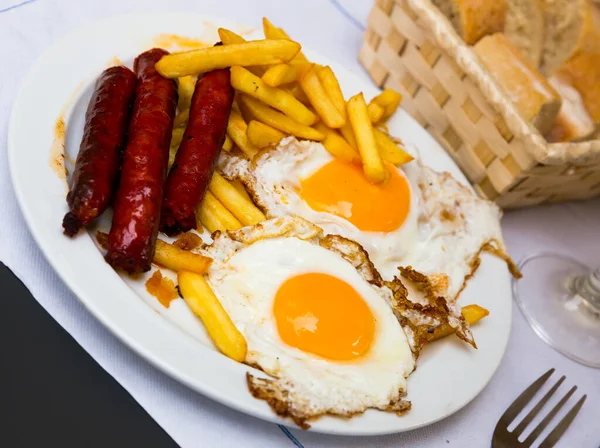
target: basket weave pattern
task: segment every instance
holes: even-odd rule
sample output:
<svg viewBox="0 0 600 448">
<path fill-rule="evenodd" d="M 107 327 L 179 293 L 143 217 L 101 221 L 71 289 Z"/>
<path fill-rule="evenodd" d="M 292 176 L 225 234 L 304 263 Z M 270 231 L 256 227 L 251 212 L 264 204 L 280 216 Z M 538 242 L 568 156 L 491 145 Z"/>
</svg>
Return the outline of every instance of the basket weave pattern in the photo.
<svg viewBox="0 0 600 448">
<path fill-rule="evenodd" d="M 545 203 L 600 196 L 600 141 L 577 143 L 547 144 L 535 128 L 526 123 L 495 82 L 485 71 L 470 48 L 458 37 L 447 20 L 426 0 L 377 0 L 370 14 L 364 42 L 359 55 L 359 59 L 377 85 L 394 89 L 404 94 L 403 108 L 437 139 L 469 178 L 480 195 L 496 202 L 505 209 Z"/>
</svg>

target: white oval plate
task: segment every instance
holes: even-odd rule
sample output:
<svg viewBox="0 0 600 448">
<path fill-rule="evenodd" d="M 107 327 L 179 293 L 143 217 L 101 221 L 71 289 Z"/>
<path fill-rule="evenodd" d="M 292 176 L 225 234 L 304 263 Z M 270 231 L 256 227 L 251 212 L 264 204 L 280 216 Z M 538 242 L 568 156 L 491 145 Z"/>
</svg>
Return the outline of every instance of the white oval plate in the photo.
<svg viewBox="0 0 600 448">
<path fill-rule="evenodd" d="M 49 161 L 55 123 L 60 114 L 65 114 L 67 159 L 75 159 L 82 133 L 86 106 L 96 78 L 115 58 L 130 64 L 136 55 L 152 46 L 156 35 L 167 33 L 199 38 L 209 43 L 217 41 L 217 25 L 240 31 L 243 27 L 225 20 L 190 14 L 159 14 L 115 17 L 83 27 L 63 38 L 39 59 L 23 82 L 12 112 L 8 140 L 9 163 L 14 187 L 21 208 L 32 234 L 51 265 L 90 312 L 121 340 L 158 368 L 195 390 L 235 409 L 272 422 L 291 424 L 278 418 L 264 401 L 255 400 L 247 391 L 245 377 L 248 367 L 230 360 L 216 351 L 199 320 L 195 318 L 181 299 L 175 300 L 167 310 L 144 290 L 144 278 L 136 281 L 118 275 L 104 260 L 89 232 L 72 240 L 62 235 L 61 221 L 67 210 L 65 184 L 50 167 Z M 412 410 L 403 416 L 371 410 L 349 420 L 326 417 L 312 423 L 312 430 L 323 433 L 353 435 L 373 435 L 406 431 L 438 421 L 462 408 L 484 388 L 499 365 L 507 344 L 511 323 L 511 306 L 509 276 L 504 263 L 490 256 L 484 256 L 482 266 L 461 297 L 461 304 L 477 303 L 489 309 L 492 314 L 473 328 L 479 350 L 475 350 L 453 337 L 432 344 L 423 351 L 416 371 L 408 380 L 408 397 L 413 403 Z M 401 109 L 389 124 L 392 133 L 418 148 L 425 163 L 438 170 L 446 170 L 467 184 L 461 172 L 429 134 Z M 376 88 L 363 82 L 341 66 L 313 52 L 307 52 L 312 60 L 332 66 L 347 96 L 363 90 L 368 100 L 378 92 Z"/>
</svg>

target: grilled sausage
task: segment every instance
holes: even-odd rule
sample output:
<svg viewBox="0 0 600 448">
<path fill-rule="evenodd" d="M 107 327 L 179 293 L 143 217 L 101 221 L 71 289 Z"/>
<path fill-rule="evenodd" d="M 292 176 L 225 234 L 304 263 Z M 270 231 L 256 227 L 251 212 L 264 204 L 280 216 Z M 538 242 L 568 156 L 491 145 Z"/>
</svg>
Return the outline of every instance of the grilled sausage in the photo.
<svg viewBox="0 0 600 448">
<path fill-rule="evenodd" d="M 161 219 L 161 230 L 170 236 L 196 228 L 196 209 L 203 199 L 213 172 L 225 138 L 229 116 L 235 92 L 231 86 L 229 68 L 212 71 L 199 76 L 191 102 L 188 124 L 167 181 L 166 190 Z"/>
<path fill-rule="evenodd" d="M 126 67 L 118 66 L 105 70 L 98 79 L 87 109 L 84 132 L 76 162 L 70 191 L 67 196 L 67 201 L 70 211 L 65 215 L 62 223 L 65 234 L 72 237 L 82 228 L 104 212 L 111 202 L 115 191 L 122 151 L 125 144 L 128 123 L 137 80 L 135 74 Z"/>
<path fill-rule="evenodd" d="M 165 180 L 167 173 L 169 147 L 178 97 L 176 81 L 163 78 L 155 69 L 155 65 L 167 52 L 161 49 L 152 49 L 138 56 L 135 61 L 134 68 L 138 81 L 127 143 L 124 153 L 119 185 L 115 199 L 113 220 L 108 240 L 107 262 L 132 274 L 146 271 L 150 269 L 158 232 Z"/>
</svg>

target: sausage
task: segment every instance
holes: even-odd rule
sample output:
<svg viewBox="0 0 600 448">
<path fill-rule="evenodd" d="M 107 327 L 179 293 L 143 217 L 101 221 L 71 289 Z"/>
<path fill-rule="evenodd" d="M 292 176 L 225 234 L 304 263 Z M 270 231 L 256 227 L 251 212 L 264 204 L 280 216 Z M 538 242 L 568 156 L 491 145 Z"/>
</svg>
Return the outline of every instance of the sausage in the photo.
<svg viewBox="0 0 600 448">
<path fill-rule="evenodd" d="M 87 108 L 84 132 L 76 162 L 70 191 L 67 196 L 67 201 L 70 211 L 65 215 L 62 223 L 65 234 L 72 237 L 83 227 L 102 214 L 111 203 L 115 190 L 121 156 L 126 140 L 126 135 L 137 79 L 131 70 L 122 66 L 117 66 L 105 70 L 97 80 L 94 91 Z"/>
<path fill-rule="evenodd" d="M 161 230 L 170 236 L 196 228 L 196 208 L 202 202 L 225 138 L 229 116 L 235 92 L 231 86 L 229 68 L 210 71 L 200 76 L 196 84 L 191 104 L 188 124 L 167 181 L 165 197 L 162 211 Z"/>
<path fill-rule="evenodd" d="M 152 49 L 138 56 L 133 64 L 138 81 L 127 143 L 123 156 L 119 187 L 116 194 L 112 224 L 108 239 L 108 249 L 105 259 L 113 267 L 122 269 L 131 274 L 143 272 L 150 269 L 160 222 L 160 214 L 167 171 L 170 141 L 178 97 L 176 82 L 161 76 L 155 69 L 155 63 L 169 52 L 161 49 Z"/>
</svg>

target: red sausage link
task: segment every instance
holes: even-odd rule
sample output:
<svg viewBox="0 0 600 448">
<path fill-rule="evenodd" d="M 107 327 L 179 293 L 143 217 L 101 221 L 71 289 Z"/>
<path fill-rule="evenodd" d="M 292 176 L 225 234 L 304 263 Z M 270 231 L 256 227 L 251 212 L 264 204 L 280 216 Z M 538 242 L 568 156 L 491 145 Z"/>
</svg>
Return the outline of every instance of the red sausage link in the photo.
<svg viewBox="0 0 600 448">
<path fill-rule="evenodd" d="M 137 273 L 149 270 L 154 253 L 159 224 L 164 186 L 167 172 L 169 147 L 178 97 L 176 82 L 161 76 L 155 69 L 156 62 L 169 52 L 161 49 L 153 49 L 138 56 L 135 61 L 134 68 L 138 81 L 127 145 L 124 152 L 119 185 L 116 196 L 112 224 L 108 240 L 109 246 L 106 259 L 113 267 L 122 269 L 129 273 Z"/>
<path fill-rule="evenodd" d="M 67 202 L 70 210 L 65 216 L 62 223 L 65 234 L 72 237 L 82 228 L 104 212 L 110 204 L 114 193 L 122 151 L 126 141 L 127 126 L 136 85 L 136 75 L 126 67 L 110 67 L 101 74 L 96 83 L 95 89 L 87 108 L 84 132 L 76 162 L 70 191 L 67 196 Z"/>
<path fill-rule="evenodd" d="M 197 82 L 190 107 L 189 121 L 167 182 L 161 220 L 161 230 L 170 236 L 196 228 L 196 209 L 203 199 L 224 141 L 230 112 L 234 96 L 234 92 L 230 82 L 230 72 L 227 68 L 212 71 L 200 76 Z"/>
</svg>

